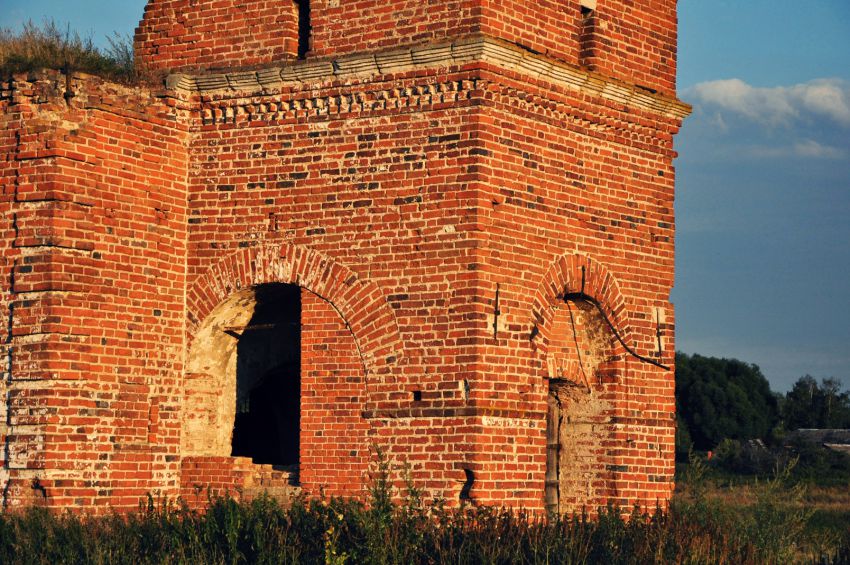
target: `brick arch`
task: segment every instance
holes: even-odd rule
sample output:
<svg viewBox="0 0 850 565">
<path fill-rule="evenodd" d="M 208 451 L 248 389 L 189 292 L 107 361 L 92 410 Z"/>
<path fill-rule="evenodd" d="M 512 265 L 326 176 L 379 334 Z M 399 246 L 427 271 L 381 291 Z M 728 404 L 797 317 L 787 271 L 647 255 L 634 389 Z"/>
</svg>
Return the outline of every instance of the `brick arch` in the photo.
<svg viewBox="0 0 850 565">
<path fill-rule="evenodd" d="M 353 335 L 362 359 L 367 376 L 387 374 L 402 359 L 402 345 L 394 314 L 384 298 L 384 294 L 376 284 L 361 277 L 351 269 L 327 256 L 307 247 L 284 244 L 260 246 L 242 249 L 223 258 L 198 278 L 187 293 L 188 340 L 190 344 L 201 324 L 214 308 L 236 292 L 263 283 L 292 283 L 306 289 L 327 301 L 334 307 L 346 323 Z"/>
<path fill-rule="evenodd" d="M 595 323 L 586 321 L 594 319 L 606 339 L 597 350 L 599 354 L 585 358 L 567 359 L 566 370 L 553 373 L 548 361 L 559 354 L 559 346 L 563 344 L 564 318 L 556 319 L 566 310 L 562 307 L 565 294 L 582 292 L 600 305 L 602 311 L 624 340 L 630 340 L 633 332 L 627 321 L 624 298 L 615 279 L 602 264 L 585 255 L 566 254 L 553 259 L 532 298 L 533 354 L 546 369 L 550 401 L 547 412 L 547 446 L 556 443 L 560 446 L 556 474 L 560 487 L 556 500 L 559 513 L 570 514 L 609 501 L 616 501 L 619 496 L 619 471 L 621 463 L 615 452 L 629 448 L 625 440 L 617 436 L 615 422 L 626 402 L 626 387 L 617 386 L 624 382 L 626 364 L 625 349 L 614 337 L 607 324 L 603 323 L 595 306 L 576 304 L 578 311 L 585 310 L 584 322 L 576 322 L 570 310 L 569 322 L 576 337 L 576 323 L 583 327 L 585 339 L 594 332 L 589 330 Z M 566 417 L 573 425 L 563 427 L 559 425 L 556 439 L 549 437 L 550 423 Z M 592 337 L 588 342 L 577 336 L 574 350 L 595 344 Z M 552 469 L 547 464 L 547 480 Z"/>
<path fill-rule="evenodd" d="M 583 292 L 597 301 L 623 340 L 630 344 L 632 330 L 625 312 L 625 301 L 616 280 L 602 264 L 585 255 L 577 254 L 565 254 L 557 258 L 551 263 L 535 293 L 532 304 L 532 325 L 535 329 L 532 343 L 538 351 L 545 355 L 550 339 L 550 333 L 553 323 L 555 305 L 563 301 L 564 295 L 568 293 Z"/>
</svg>

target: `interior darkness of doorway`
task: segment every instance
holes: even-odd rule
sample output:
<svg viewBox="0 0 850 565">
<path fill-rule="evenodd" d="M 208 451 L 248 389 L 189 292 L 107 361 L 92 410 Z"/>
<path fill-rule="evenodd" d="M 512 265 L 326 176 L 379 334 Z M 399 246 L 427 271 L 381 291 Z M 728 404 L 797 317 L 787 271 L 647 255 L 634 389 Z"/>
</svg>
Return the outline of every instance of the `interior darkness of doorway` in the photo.
<svg viewBox="0 0 850 565">
<path fill-rule="evenodd" d="M 256 306 L 251 319 L 241 333 L 237 347 L 236 371 L 237 403 L 231 453 L 235 456 L 251 457 L 254 463 L 286 466 L 297 464 L 299 459 L 300 400 L 301 290 L 297 285 L 274 283 L 255 287 Z"/>
</svg>

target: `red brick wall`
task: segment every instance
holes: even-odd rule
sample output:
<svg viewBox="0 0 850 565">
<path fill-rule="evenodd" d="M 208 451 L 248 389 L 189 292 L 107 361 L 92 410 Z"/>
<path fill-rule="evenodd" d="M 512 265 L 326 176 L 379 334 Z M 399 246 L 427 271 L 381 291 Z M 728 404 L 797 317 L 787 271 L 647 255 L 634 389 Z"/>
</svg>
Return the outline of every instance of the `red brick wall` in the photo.
<svg viewBox="0 0 850 565">
<path fill-rule="evenodd" d="M 578 45 L 581 12 L 578 0 L 542 0 L 535 2 L 526 2 L 522 0 L 483 0 L 482 5 L 483 32 L 488 35 L 516 43 L 536 52 L 573 64 L 578 63 L 579 50 Z"/>
<path fill-rule="evenodd" d="M 180 472 L 180 498 L 192 508 L 202 510 L 206 508 L 210 500 L 220 497 L 230 497 L 247 502 L 259 496 L 273 496 L 283 505 L 289 504 L 299 494 L 290 473 L 275 469 L 270 465 L 256 465 L 249 458 L 218 456 L 190 456 L 182 458 Z"/>
<path fill-rule="evenodd" d="M 181 458 L 180 496 L 193 507 L 203 508 L 211 498 L 222 496 L 239 497 L 245 490 L 246 486 L 251 484 L 258 473 L 259 466 L 253 464 L 249 458 L 220 456 L 191 456 Z"/>
<path fill-rule="evenodd" d="M 63 99 L 65 77 L 52 72 L 33 82 L 17 79 L 14 98 L 5 111 L 27 116 L 13 131 L 19 142 L 10 155 L 17 173 L 4 186 L 15 228 L 6 257 L 4 281 L 13 280 L 8 296 L 12 376 L 8 386 L 8 468 L 11 492 L 28 493 L 31 481 L 37 477 L 56 506 L 133 506 L 148 491 L 168 492 L 177 486 L 180 403 L 174 394 L 181 373 L 185 240 L 185 184 L 187 164 L 183 132 L 172 109 L 142 91 L 127 89 L 89 78 L 75 79 L 70 86 L 77 95 L 69 108 Z"/>
<path fill-rule="evenodd" d="M 529 338 L 538 315 L 562 294 L 566 271 L 577 286 L 576 266 L 557 268 L 566 257 L 590 256 L 588 286 L 629 341 L 646 356 L 656 355 L 656 309 L 670 310 L 667 298 L 672 281 L 672 136 L 678 122 L 634 109 L 628 113 L 611 108 L 609 103 L 547 84 L 533 84 L 507 73 L 461 71 L 429 77 L 428 82 L 453 84 L 450 105 L 431 106 L 424 97 L 405 99 L 405 93 L 424 86 L 426 80 L 396 76 L 392 93 L 387 99 L 380 81 L 350 86 L 287 92 L 282 96 L 300 100 L 303 110 L 256 115 L 238 109 L 243 103 L 259 110 L 259 101 L 220 96 L 207 102 L 211 108 L 237 107 L 228 123 L 203 122 L 192 150 L 198 164 L 191 181 L 191 262 L 203 267 L 216 256 L 238 253 L 239 248 L 280 243 L 318 250 L 329 260 L 346 265 L 360 278 L 374 282 L 394 312 L 405 351 L 391 379 L 374 379 L 370 392 L 371 422 L 390 457 L 401 463 L 414 457 L 413 474 L 438 492 L 459 493 L 464 467 L 475 471 L 478 500 L 536 507 L 541 506 L 545 437 L 546 364 L 541 345 Z M 602 391 L 610 407 L 604 415 L 607 481 L 593 502 L 667 499 L 672 484 L 672 373 L 635 361 L 619 350 L 616 369 Z M 354 111 L 307 100 L 359 97 L 376 102 Z M 501 284 L 499 335 L 494 338 L 492 328 L 496 283 Z M 308 269 L 295 274 L 283 268 L 290 279 L 308 281 L 314 274 Z M 443 419 L 463 415 L 454 425 L 466 430 L 455 435 Z M 672 343 L 667 334 L 662 361 L 672 360 Z M 243 270 L 239 266 L 217 269 L 223 273 Z M 465 438 L 455 446 L 444 437 Z"/>
<path fill-rule="evenodd" d="M 579 0 L 544 0 L 530 4 L 516 0 L 460 0 L 426 3 L 416 0 L 359 0 L 353 3 L 336 0 L 312 0 L 311 9 L 310 57 L 324 57 L 442 40 L 481 32 L 572 64 L 580 64 L 605 75 L 669 94 L 675 93 L 676 37 L 676 2 L 599 0 L 590 17 L 583 16 Z M 298 10 L 292 0 L 239 2 L 190 2 L 186 0 L 157 0 L 149 3 L 135 38 L 137 57 L 152 69 L 201 69 L 250 66 L 278 62 L 298 55 Z"/>
<path fill-rule="evenodd" d="M 353 308 L 345 318 L 352 328 L 367 364 L 368 409 L 373 423 L 376 410 L 409 411 L 414 390 L 423 392 L 416 410 L 441 410 L 444 405 L 460 406 L 458 383 L 467 372 L 472 353 L 463 328 L 470 283 L 467 226 L 472 222 L 474 170 L 470 152 L 474 147 L 475 113 L 469 102 L 472 84 L 461 85 L 464 75 L 438 77 L 456 86 L 441 101 L 440 96 L 402 113 L 390 109 L 321 115 L 306 110 L 271 120 L 254 119 L 240 111 L 234 123 L 200 125 L 192 150 L 198 166 L 192 170 L 190 196 L 190 270 L 191 274 L 190 317 L 201 319 L 194 297 L 216 295 L 215 287 L 262 282 L 280 276 L 309 288 L 344 310 L 350 293 L 366 294 L 376 302 L 365 309 Z M 378 444 L 397 465 L 416 457 L 414 472 L 431 487 L 450 488 L 455 501 L 462 482 L 463 445 L 471 445 L 471 430 L 444 439 L 434 434 L 434 425 L 444 429 L 438 413 L 413 420 L 403 414 L 391 425 L 380 424 Z M 314 261 L 259 253 L 212 270 L 236 278 L 223 282 L 207 276 L 209 266 L 228 256 L 242 256 L 242 249 L 282 245 L 294 250 L 309 249 L 322 255 Z M 341 282 L 315 289 L 329 265 L 344 265 L 349 273 L 330 276 Z M 303 100 L 340 92 L 333 86 L 321 92 L 295 91 L 285 96 Z M 393 83 L 382 82 L 355 87 L 360 92 L 392 87 Z M 383 352 L 387 341 L 404 343 L 403 350 Z M 382 309 L 389 308 L 393 321 L 388 325 L 380 322 Z M 459 447 L 451 444 L 457 437 L 468 437 Z"/>
<path fill-rule="evenodd" d="M 425 2 L 410 0 L 340 2 L 333 0 L 312 1 L 313 36 L 310 55 L 319 57 L 443 40 L 475 33 L 482 33 L 522 45 L 528 48 L 571 63 L 578 63 L 579 26 L 581 15 L 578 0 L 545 0 L 531 4 L 513 0 L 457 0 L 445 2 Z"/>
<path fill-rule="evenodd" d="M 293 0 L 157 0 L 147 4 L 144 16 L 136 32 L 134 41 L 136 56 L 150 70 L 173 70 L 248 67 L 271 63 L 293 58 L 298 55 L 298 6 Z"/>
<path fill-rule="evenodd" d="M 670 94 L 675 93 L 676 35 L 677 18 L 675 2 L 616 0 L 598 0 L 596 8 L 588 18 L 583 17 L 580 2 L 576 0 L 561 1 L 547 0 L 530 3 L 517 0 L 458 0 L 450 2 L 423 3 L 417 0 L 361 0 L 355 3 L 332 0 L 313 1 L 312 15 L 313 29 L 311 56 L 329 56 L 441 40 L 476 33 L 481 33 L 518 44 L 531 50 L 569 63 L 584 65 L 607 76 Z"/>
<path fill-rule="evenodd" d="M 455 324 L 462 324 L 463 311 L 446 316 L 447 292 L 461 293 L 470 283 L 465 226 L 471 224 L 475 176 L 470 151 L 474 148 L 475 112 L 470 103 L 471 84 L 446 94 L 447 104 L 437 98 L 401 113 L 391 109 L 318 115 L 310 110 L 280 114 L 279 119 L 267 120 L 240 112 L 235 123 L 201 125 L 191 149 L 197 164 L 190 177 L 190 273 L 192 284 L 206 273 L 210 265 L 245 248 L 285 244 L 298 248 L 311 249 L 348 268 L 360 279 L 377 285 L 377 300 L 393 311 L 402 343 L 406 342 L 405 361 L 421 368 L 435 364 L 433 380 L 464 370 L 456 360 L 459 338 L 448 334 Z M 399 375 L 387 390 L 376 390 L 375 402 L 389 400 L 389 394 L 410 394 L 409 376 Z M 285 94 L 308 104 L 315 97 L 339 93 L 333 86 L 314 95 L 309 89 Z M 446 339 L 451 356 L 429 353 L 422 344 Z M 392 87 L 392 83 L 381 82 L 356 87 L 359 92 Z M 300 284 L 307 286 L 316 273 L 299 273 Z M 434 321 L 422 324 L 426 310 L 435 313 Z M 457 85 L 464 76 L 437 78 Z M 340 297 L 321 294 L 335 304 Z M 346 319 L 353 324 L 364 324 L 363 320 Z"/>
<path fill-rule="evenodd" d="M 656 316 L 659 309 L 670 314 L 669 291 L 673 283 L 673 203 L 672 134 L 677 128 L 677 122 L 636 111 L 629 117 L 588 97 L 568 93 L 546 85 L 540 90 L 524 81 L 484 74 L 490 80 L 492 105 L 485 106 L 486 139 L 483 170 L 491 172 L 482 187 L 483 206 L 480 220 L 489 234 L 481 251 L 487 259 L 482 266 L 489 288 L 486 305 L 492 310 L 496 283 L 501 283 L 501 310 L 507 329 L 502 340 L 489 342 L 481 357 L 480 394 L 499 406 L 529 406 L 541 410 L 545 394 L 538 379 L 545 371 L 546 341 L 553 339 L 542 321 L 564 290 L 580 291 L 580 264 L 587 268 L 586 292 L 601 302 L 625 339 L 642 354 L 671 365 L 673 360 L 672 328 L 662 325 L 664 352 L 657 357 Z M 635 499 L 653 506 L 656 498 L 666 500 L 672 487 L 674 413 L 672 373 L 636 360 L 618 348 L 618 370 L 600 391 L 611 407 L 607 414 L 612 439 L 610 468 L 616 471 L 606 498 L 628 504 Z M 540 339 L 528 340 L 533 326 L 540 330 Z"/>
<path fill-rule="evenodd" d="M 422 43 L 481 31 L 481 19 L 482 9 L 480 0 L 454 0 L 435 2 L 423 2 L 419 0 L 358 0 L 354 2 L 346 2 L 338 0 L 312 0 L 311 5 L 312 39 L 310 56 L 320 57 L 392 47 L 405 44 Z"/>
<path fill-rule="evenodd" d="M 355 496 L 364 494 L 370 457 L 370 448 L 368 435 L 369 425 L 363 417 L 366 401 L 366 388 L 364 368 L 353 335 L 331 304 L 307 290 L 302 290 L 301 377 L 301 427 L 300 484 L 305 491 L 314 493 L 321 491 L 330 496 Z"/>
<path fill-rule="evenodd" d="M 2 81 L 0 85 L 0 189 L 0 245 L 3 274 L 10 274 L 18 253 L 14 246 L 15 224 L 13 211 L 16 207 L 14 194 L 20 163 L 17 158 L 17 134 L 23 128 L 22 120 L 29 118 L 29 112 L 12 111 L 14 93 L 10 81 Z M 4 321 L 8 321 L 12 299 L 11 278 L 3 275 L 0 280 L 0 314 Z M 5 399 L 0 405 L 0 439 L 4 447 L 8 444 L 8 407 Z M 2 323 L 0 327 L 0 354 L 4 360 L 8 360 L 9 351 L 10 331 L 8 323 Z M 7 484 L 9 471 L 8 467 L 7 452 L 4 448 L 0 453 L 0 481 L 3 485 Z M 8 383 L 10 376 L 5 369 L 0 380 L 0 398 L 6 399 L 8 394 Z"/>
<path fill-rule="evenodd" d="M 675 95 L 677 30 L 676 2 L 660 2 L 653 0 L 598 0 L 597 8 L 589 19 L 584 22 L 581 64 L 599 73 L 668 94 Z"/>
</svg>

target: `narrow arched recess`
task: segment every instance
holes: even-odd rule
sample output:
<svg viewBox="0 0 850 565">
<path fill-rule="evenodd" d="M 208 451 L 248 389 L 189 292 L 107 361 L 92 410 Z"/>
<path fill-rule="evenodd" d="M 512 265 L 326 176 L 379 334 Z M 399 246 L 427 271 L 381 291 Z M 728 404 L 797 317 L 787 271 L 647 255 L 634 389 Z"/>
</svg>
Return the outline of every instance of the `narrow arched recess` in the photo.
<svg viewBox="0 0 850 565">
<path fill-rule="evenodd" d="M 623 394 L 620 386 L 626 367 L 624 352 L 606 318 L 619 324 L 618 333 L 629 336 L 631 332 L 623 314 L 625 304 L 616 281 L 601 265 L 582 255 L 566 255 L 553 260 L 534 298 L 532 325 L 532 345 L 543 369 L 542 377 L 548 385 L 546 433 L 546 473 L 544 497 L 549 512 L 565 514 L 592 510 L 617 497 L 616 424 Z"/>
</svg>

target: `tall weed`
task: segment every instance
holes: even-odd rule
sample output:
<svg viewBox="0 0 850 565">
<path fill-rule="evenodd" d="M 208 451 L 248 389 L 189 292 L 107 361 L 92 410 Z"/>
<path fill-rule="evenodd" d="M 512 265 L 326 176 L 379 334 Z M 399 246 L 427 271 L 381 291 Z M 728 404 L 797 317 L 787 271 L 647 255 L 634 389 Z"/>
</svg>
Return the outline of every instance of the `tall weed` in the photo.
<svg viewBox="0 0 850 565">
<path fill-rule="evenodd" d="M 144 82 L 150 77 L 136 64 L 131 38 L 116 33 L 108 39 L 110 45 L 104 51 L 95 46 L 91 37 L 81 36 L 67 27 L 63 28 L 53 20 L 46 20 L 40 24 L 27 21 L 18 32 L 8 28 L 0 28 L 0 79 L 13 73 L 26 72 L 44 68 L 59 69 L 69 73 L 78 71 L 98 75 L 108 79 L 126 83 Z"/>
<path fill-rule="evenodd" d="M 468 505 L 449 509 L 443 500 L 425 505 L 409 479 L 395 492 L 387 463 L 380 457 L 367 501 L 331 498 L 297 499 L 288 510 L 266 496 L 247 502 L 213 497 L 203 513 L 175 501 L 149 499 L 134 513 L 94 518 L 35 509 L 0 516 L 0 563 L 134 563 L 236 564 L 249 563 L 398 564 L 458 563 L 463 564 L 580 564 L 591 563 L 624 564 L 670 563 L 685 564 L 751 564 L 808 562 L 828 565 L 848 562 L 850 537 L 826 550 L 806 553 L 799 551 L 806 514 L 787 506 L 797 495 L 790 491 L 782 474 L 753 487 L 757 491 L 749 508 L 732 508 L 699 487 L 699 466 L 694 467 L 694 492 L 686 499 L 678 498 L 669 513 L 656 508 L 652 513 L 636 508 L 625 519 L 622 510 L 613 506 L 600 509 L 592 520 L 586 513 L 568 517 L 548 516 L 516 510 Z"/>
</svg>

